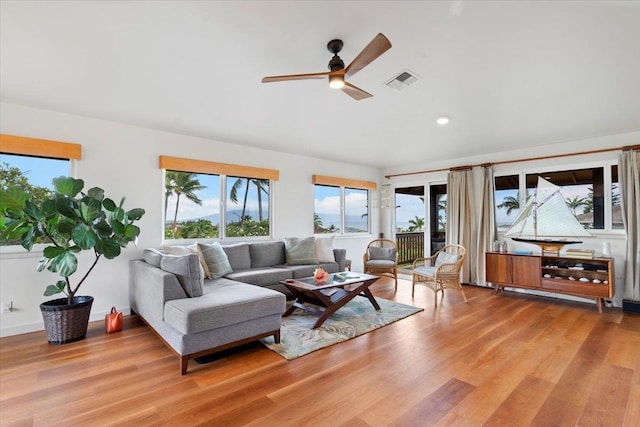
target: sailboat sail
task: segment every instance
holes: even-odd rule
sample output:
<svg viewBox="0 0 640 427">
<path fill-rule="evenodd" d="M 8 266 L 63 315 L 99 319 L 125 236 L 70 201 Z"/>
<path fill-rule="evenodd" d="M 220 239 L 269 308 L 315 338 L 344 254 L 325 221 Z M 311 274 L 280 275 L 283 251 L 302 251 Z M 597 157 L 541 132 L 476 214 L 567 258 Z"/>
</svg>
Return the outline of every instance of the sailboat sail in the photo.
<svg viewBox="0 0 640 427">
<path fill-rule="evenodd" d="M 562 189 L 539 176 L 536 192 L 507 231 L 505 237 L 539 240 L 563 237 L 587 237 L 591 235 L 575 217 L 566 203 L 560 191 Z"/>
</svg>

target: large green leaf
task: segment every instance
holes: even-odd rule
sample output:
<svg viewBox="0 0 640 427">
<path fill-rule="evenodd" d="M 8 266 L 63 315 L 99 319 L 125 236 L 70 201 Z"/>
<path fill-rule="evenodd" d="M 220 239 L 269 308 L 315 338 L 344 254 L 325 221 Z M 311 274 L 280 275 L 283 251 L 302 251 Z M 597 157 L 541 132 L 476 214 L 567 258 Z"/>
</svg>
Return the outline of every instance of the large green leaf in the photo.
<svg viewBox="0 0 640 427">
<path fill-rule="evenodd" d="M 57 272 L 60 276 L 67 277 L 73 274 L 77 269 L 77 259 L 75 255 L 69 251 L 65 251 L 53 259 L 52 260 L 48 267 L 48 271 Z"/>
<path fill-rule="evenodd" d="M 106 259 L 111 259 L 115 258 L 121 254 L 121 248 L 119 244 L 116 240 L 109 238 L 103 240 L 99 240 L 96 244 L 95 248 L 97 252 L 104 255 Z"/>
<path fill-rule="evenodd" d="M 35 238 L 34 227 L 30 227 L 25 230 L 27 231 L 22 235 L 21 245 L 28 251 L 32 250 Z"/>
<path fill-rule="evenodd" d="M 73 241 L 82 249 L 86 250 L 94 247 L 98 239 L 94 231 L 88 226 L 86 224 L 80 223 L 74 227 L 72 233 Z"/>
<path fill-rule="evenodd" d="M 49 246 L 44 248 L 43 253 L 44 257 L 49 258 L 54 258 L 56 257 L 65 251 L 65 249 L 60 247 L 53 246 Z"/>
<path fill-rule="evenodd" d="M 103 202 L 103 205 L 105 209 L 111 212 L 117 208 L 117 207 L 114 201 L 113 200 L 109 198 L 105 198 Z"/>
<path fill-rule="evenodd" d="M 24 188 L 20 187 L 10 187 L 6 189 L 0 189 L 0 212 L 3 212 L 8 209 L 16 209 L 20 210 L 24 207 L 25 203 L 29 198 L 29 193 L 26 192 Z"/>
<path fill-rule="evenodd" d="M 111 220 L 111 226 L 115 235 L 118 236 L 123 236 L 125 231 L 125 227 L 124 224 L 119 221 L 115 220 Z"/>
<path fill-rule="evenodd" d="M 101 202 L 104 198 L 104 190 L 98 187 L 94 187 L 90 189 L 89 189 L 87 193 L 88 196 Z"/>
<path fill-rule="evenodd" d="M 77 219 L 79 216 L 79 212 L 76 211 L 75 200 L 65 197 L 57 197 L 55 200 L 55 209 L 62 215 L 72 219 Z"/>
<path fill-rule="evenodd" d="M 76 225 L 76 222 L 72 220 L 68 219 L 63 219 L 57 226 L 57 228 L 58 232 L 62 235 L 69 236 L 70 238 L 72 231 Z"/>
<path fill-rule="evenodd" d="M 37 267 L 37 271 L 40 272 L 44 271 L 51 263 L 52 261 L 52 259 L 44 257 L 40 259 Z"/>
<path fill-rule="evenodd" d="M 54 285 L 48 285 L 44 293 L 44 296 L 50 296 L 55 295 L 64 291 L 66 285 L 65 281 L 61 280 Z"/>
<path fill-rule="evenodd" d="M 45 216 L 49 216 L 54 214 L 57 213 L 56 208 L 56 204 L 54 199 L 48 199 L 43 202 L 42 207 L 42 211 Z"/>
<path fill-rule="evenodd" d="M 37 205 L 30 200 L 27 200 L 24 207 L 24 212 L 30 217 L 38 220 L 44 217 Z"/>
<path fill-rule="evenodd" d="M 144 214 L 145 214 L 145 210 L 141 208 L 135 208 L 126 212 L 127 216 L 130 220 L 135 221 L 141 219 Z"/>
<path fill-rule="evenodd" d="M 140 228 L 134 225 L 130 224 L 126 226 L 124 233 L 124 238 L 129 242 L 133 241 L 138 236 L 140 232 Z"/>
<path fill-rule="evenodd" d="M 110 219 L 113 225 L 114 220 L 115 221 L 124 222 L 126 218 L 126 214 L 124 210 L 121 208 L 118 208 L 114 209 L 110 216 Z"/>
<path fill-rule="evenodd" d="M 102 220 L 93 226 L 94 230 L 98 232 L 98 233 L 101 239 L 102 238 L 110 237 L 112 233 L 112 229 L 110 225 L 104 220 Z"/>
<path fill-rule="evenodd" d="M 71 197 L 75 197 L 84 187 L 84 181 L 81 179 L 77 179 L 70 177 L 61 176 L 53 179 L 52 181 L 55 191 L 60 194 Z"/>
<path fill-rule="evenodd" d="M 81 216 L 86 223 L 91 223 L 102 215 L 101 206 L 100 202 L 94 199 L 88 198 L 83 198 L 80 204 L 80 210 Z"/>
</svg>

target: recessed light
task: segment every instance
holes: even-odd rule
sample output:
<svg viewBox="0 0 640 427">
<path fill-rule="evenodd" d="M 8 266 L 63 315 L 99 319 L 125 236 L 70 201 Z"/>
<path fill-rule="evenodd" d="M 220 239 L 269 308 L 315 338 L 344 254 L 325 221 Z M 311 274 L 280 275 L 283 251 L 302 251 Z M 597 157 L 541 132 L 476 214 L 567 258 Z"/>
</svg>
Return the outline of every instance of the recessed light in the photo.
<svg viewBox="0 0 640 427">
<path fill-rule="evenodd" d="M 447 125 L 449 123 L 450 119 L 448 116 L 440 116 L 442 117 L 438 117 L 436 121 L 438 125 L 443 126 Z"/>
</svg>

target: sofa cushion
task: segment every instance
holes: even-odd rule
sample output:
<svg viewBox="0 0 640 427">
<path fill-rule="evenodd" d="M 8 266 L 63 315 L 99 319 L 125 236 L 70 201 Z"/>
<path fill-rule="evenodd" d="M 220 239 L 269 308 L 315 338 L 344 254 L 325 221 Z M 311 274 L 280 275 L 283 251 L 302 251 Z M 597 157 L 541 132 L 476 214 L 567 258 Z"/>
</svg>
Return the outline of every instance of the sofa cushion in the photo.
<svg viewBox="0 0 640 427">
<path fill-rule="evenodd" d="M 199 251 L 201 252 L 210 273 L 210 279 L 216 279 L 225 276 L 233 271 L 225 252 L 219 243 L 215 242 L 212 244 L 197 244 Z"/>
<path fill-rule="evenodd" d="M 156 267 L 160 268 L 161 260 L 164 255 L 163 253 L 153 248 L 148 248 L 143 250 L 143 258 L 145 262 Z"/>
<path fill-rule="evenodd" d="M 187 254 L 193 253 L 187 246 L 173 245 L 163 245 L 161 248 L 164 253 L 164 254 L 180 256 L 185 255 L 189 255 Z"/>
<path fill-rule="evenodd" d="M 260 286 L 271 285 L 287 279 L 291 279 L 293 277 L 291 272 L 285 269 L 270 267 L 265 267 L 263 268 L 255 268 L 239 271 L 235 271 L 232 273 L 225 276 L 226 278 L 244 283 L 248 283 Z"/>
<path fill-rule="evenodd" d="M 241 270 L 245 270 L 251 268 L 251 261 L 248 243 L 240 243 L 234 244 L 221 246 L 227 255 L 228 260 L 233 271 Z"/>
<path fill-rule="evenodd" d="M 335 234 L 330 234 L 332 235 L 315 236 L 315 245 L 316 255 L 320 263 L 325 262 L 335 262 L 335 258 L 333 250 L 333 246 L 335 238 Z"/>
<path fill-rule="evenodd" d="M 437 257 L 435 262 L 435 266 L 437 267 L 442 264 L 447 263 L 456 263 L 460 259 L 460 255 L 456 254 L 450 254 L 446 252 L 440 252 Z"/>
<path fill-rule="evenodd" d="M 285 245 L 283 241 L 276 241 L 274 242 L 261 242 L 251 243 L 249 250 L 250 250 L 251 264 L 251 268 L 265 267 L 269 267 L 280 264 L 284 264 L 286 262 L 285 253 Z"/>
<path fill-rule="evenodd" d="M 192 334 L 224 327 L 276 314 L 281 314 L 285 311 L 286 299 L 284 295 L 276 291 L 242 283 L 236 283 L 223 282 L 215 287 L 215 291 L 207 293 L 198 298 L 173 300 L 165 303 L 164 316 L 166 322 L 183 334 Z"/>
<path fill-rule="evenodd" d="M 417 274 L 429 277 L 435 277 L 436 267 L 418 267 L 413 271 Z"/>
<path fill-rule="evenodd" d="M 328 273 L 334 273 L 339 272 L 339 265 L 334 262 L 332 263 L 321 263 L 318 265 L 282 265 L 277 267 L 285 269 L 291 272 L 294 279 L 307 278 L 313 276 L 314 272 L 316 268 L 322 268 Z"/>
<path fill-rule="evenodd" d="M 174 245 L 163 245 L 161 248 L 165 254 L 181 256 L 182 255 L 187 255 L 191 253 L 198 255 L 199 260 L 204 270 L 204 274 L 205 278 L 210 278 L 211 275 L 202 255 L 197 247 L 197 243 L 188 246 Z"/>
<path fill-rule="evenodd" d="M 311 264 L 318 264 L 318 259 L 315 250 L 315 237 L 302 238 L 302 239 L 293 237 L 285 239 L 286 259 L 286 263 L 290 265 Z"/>
<path fill-rule="evenodd" d="M 365 267 L 380 268 L 391 268 L 396 266 L 395 259 L 394 261 L 388 260 L 371 260 L 366 262 L 365 263 Z"/>
<path fill-rule="evenodd" d="M 198 246 L 198 243 L 195 243 L 188 246 L 187 247 L 191 252 L 197 254 L 199 258 L 201 265 L 203 266 L 205 278 L 211 279 L 212 277 L 211 273 L 204 257 L 204 256 Z"/>
<path fill-rule="evenodd" d="M 161 260 L 160 267 L 163 270 L 175 274 L 186 294 L 190 297 L 197 297 L 202 295 L 202 289 L 204 278 L 204 273 L 197 254 L 190 254 L 181 256 L 171 255 L 164 255 Z"/>
<path fill-rule="evenodd" d="M 369 260 L 394 260 L 395 262 L 396 256 L 396 248 L 391 247 L 389 248 L 382 248 L 370 247 L 369 250 Z"/>
</svg>

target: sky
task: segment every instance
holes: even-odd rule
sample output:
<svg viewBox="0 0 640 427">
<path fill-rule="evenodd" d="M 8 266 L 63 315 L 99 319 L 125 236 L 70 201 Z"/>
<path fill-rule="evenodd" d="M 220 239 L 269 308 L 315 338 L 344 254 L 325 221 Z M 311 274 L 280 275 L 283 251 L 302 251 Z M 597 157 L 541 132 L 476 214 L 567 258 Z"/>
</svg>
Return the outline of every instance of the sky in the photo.
<svg viewBox="0 0 640 427">
<path fill-rule="evenodd" d="M 70 162 L 65 160 L 31 157 L 27 156 L 4 154 L 0 154 L 0 162 L 9 164 L 10 166 L 20 168 L 32 185 L 53 189 L 52 182 L 52 178 L 60 176 L 68 176 L 70 173 Z"/>
</svg>

